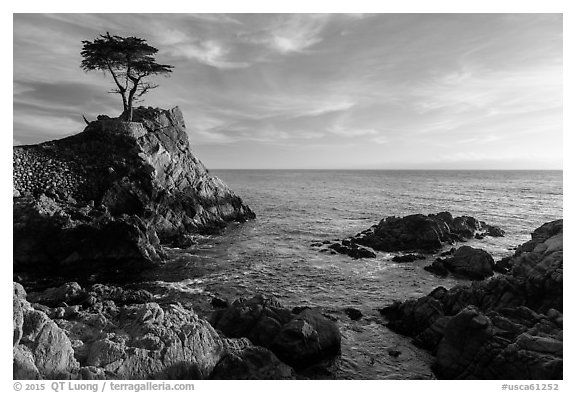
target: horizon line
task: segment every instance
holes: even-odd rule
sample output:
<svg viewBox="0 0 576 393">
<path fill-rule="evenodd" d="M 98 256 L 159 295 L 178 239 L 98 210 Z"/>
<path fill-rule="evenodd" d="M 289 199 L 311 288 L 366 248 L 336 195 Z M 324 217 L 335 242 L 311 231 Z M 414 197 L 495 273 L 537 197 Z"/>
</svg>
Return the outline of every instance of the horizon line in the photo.
<svg viewBox="0 0 576 393">
<path fill-rule="evenodd" d="M 450 168 L 452 169 L 440 168 L 435 169 L 428 168 L 424 169 L 418 168 L 205 168 L 208 170 L 254 170 L 279 171 L 299 170 L 306 171 L 563 171 L 563 168 L 557 169 L 553 169 L 547 168 L 543 169 L 533 168 L 522 168 L 518 169 L 502 168 L 491 169 L 473 168 Z"/>
</svg>

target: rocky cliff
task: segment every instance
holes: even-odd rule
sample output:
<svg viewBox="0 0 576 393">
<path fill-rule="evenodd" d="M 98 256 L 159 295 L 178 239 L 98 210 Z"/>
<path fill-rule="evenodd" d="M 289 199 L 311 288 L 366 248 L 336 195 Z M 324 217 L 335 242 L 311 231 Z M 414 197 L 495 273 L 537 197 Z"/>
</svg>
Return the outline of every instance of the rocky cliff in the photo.
<svg viewBox="0 0 576 393">
<path fill-rule="evenodd" d="M 210 175 L 202 163 L 192 154 L 181 111 L 177 108 L 166 110 L 140 107 L 134 110 L 133 122 L 126 122 L 102 116 L 87 126 L 83 132 L 66 138 L 35 145 L 14 147 L 13 159 L 14 213 L 14 270 L 34 270 L 42 268 L 68 270 L 91 270 L 106 267 L 135 269 L 152 265 L 161 261 L 160 243 L 181 244 L 187 235 L 216 231 L 232 221 L 244 221 L 256 216 L 219 178 Z"/>
<path fill-rule="evenodd" d="M 435 353 L 437 357 L 433 367 L 437 376 L 448 379 L 563 379 L 563 220 L 557 220 L 546 224 L 535 230 L 530 241 L 520 246 L 514 255 L 508 260 L 509 272 L 485 281 L 477 282 L 470 286 L 460 285 L 448 290 L 440 286 L 425 297 L 395 303 L 382 309 L 381 313 L 388 319 L 388 327 L 400 333 L 414 337 L 414 343 Z"/>
</svg>

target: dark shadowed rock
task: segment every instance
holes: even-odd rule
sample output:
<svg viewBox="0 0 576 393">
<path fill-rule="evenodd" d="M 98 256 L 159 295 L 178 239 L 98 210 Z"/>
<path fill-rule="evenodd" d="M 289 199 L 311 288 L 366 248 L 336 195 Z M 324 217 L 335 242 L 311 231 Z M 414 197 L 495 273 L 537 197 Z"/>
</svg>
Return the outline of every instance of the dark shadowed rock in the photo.
<svg viewBox="0 0 576 393">
<path fill-rule="evenodd" d="M 210 379 L 229 380 L 271 380 L 294 379 L 295 374 L 293 369 L 279 360 L 270 350 L 262 347 L 252 345 L 249 340 L 245 339 L 230 339 L 224 340 L 226 344 L 226 352 L 214 369 Z"/>
<path fill-rule="evenodd" d="M 425 270 L 432 273 L 442 277 L 446 277 L 449 273 L 447 268 L 445 264 L 445 260 L 440 258 L 437 258 L 432 264 L 424 267 Z"/>
<path fill-rule="evenodd" d="M 301 310 L 295 315 L 289 310 L 283 307 L 276 299 L 262 295 L 257 295 L 249 299 L 241 298 L 233 302 L 228 308 L 214 311 L 210 319 L 213 326 L 228 337 L 235 338 L 247 337 L 252 343 L 271 349 L 279 359 L 296 368 L 303 368 L 319 362 L 332 359 L 340 353 L 340 333 L 335 323 L 324 316 L 318 310 L 307 308 Z"/>
<path fill-rule="evenodd" d="M 361 311 L 357 309 L 349 307 L 344 309 L 345 312 L 351 320 L 359 320 L 361 319 L 363 315 Z"/>
<path fill-rule="evenodd" d="M 34 303 L 39 303 L 51 307 L 56 307 L 63 303 L 71 304 L 87 296 L 78 283 L 74 282 L 66 283 L 56 288 L 49 288 L 41 292 L 32 292 L 28 293 L 27 298 L 28 301 Z"/>
<path fill-rule="evenodd" d="M 308 309 L 303 311 L 288 323 L 284 325 L 274 340 L 272 347 L 273 352 L 277 354 L 280 359 L 297 368 L 307 367 L 320 362 L 331 359 L 340 354 L 341 339 L 339 330 L 336 324 L 322 315 L 318 310 Z"/>
<path fill-rule="evenodd" d="M 470 247 L 471 246 L 462 246 L 456 250 L 452 257 L 447 258 L 444 262 L 445 267 L 454 274 L 466 277 L 475 280 L 480 280 L 493 275 L 494 261 L 491 255 L 484 250 Z"/>
<path fill-rule="evenodd" d="M 562 307 L 563 261 L 562 220 L 544 224 L 532 234 L 532 240 L 518 247 L 515 255 L 508 262 L 509 272 L 488 280 L 475 282 L 468 286 L 457 286 L 449 290 L 439 287 L 423 298 L 394 303 L 380 311 L 389 320 L 388 326 L 397 332 L 414 337 L 414 343 L 435 353 L 434 371 L 440 378 L 459 379 L 562 379 L 563 349 L 563 326 Z"/>
<path fill-rule="evenodd" d="M 218 297 L 213 297 L 210 302 L 213 307 L 218 308 L 225 308 L 229 306 L 229 302 L 225 299 Z"/>
<path fill-rule="evenodd" d="M 425 256 L 424 256 L 420 254 L 405 254 L 407 255 L 398 256 L 394 256 L 391 261 L 402 263 L 413 262 L 417 260 L 425 259 Z"/>
<path fill-rule="evenodd" d="M 511 268 L 511 265 L 512 257 L 508 256 L 510 257 L 505 257 L 496 262 L 494 266 L 494 271 L 500 273 L 504 274 L 509 272 Z"/>
<path fill-rule="evenodd" d="M 341 254 L 347 255 L 355 259 L 366 258 L 375 258 L 376 254 L 368 249 L 357 245 L 348 241 L 347 244 L 341 243 L 334 243 L 328 247 L 328 248 L 333 250 Z"/>
<path fill-rule="evenodd" d="M 210 321 L 215 328 L 223 333 L 228 337 L 235 338 L 245 337 L 251 340 L 255 344 L 270 348 L 274 339 L 281 329 L 283 325 L 290 321 L 293 317 L 292 313 L 281 305 L 275 298 L 259 294 L 249 299 L 245 298 L 240 298 L 234 301 L 228 308 L 214 311 L 211 316 Z"/>
<path fill-rule="evenodd" d="M 329 247 L 338 252 L 358 258 L 358 246 L 369 247 L 377 251 L 393 252 L 398 251 L 417 251 L 427 253 L 433 253 L 441 249 L 444 245 L 472 238 L 477 234 L 483 236 L 490 236 L 503 235 L 503 231 L 496 227 L 491 226 L 472 217 L 464 216 L 455 218 L 448 212 L 427 215 L 417 214 L 402 217 L 387 217 L 369 229 L 365 230 L 350 238 L 334 243 Z M 408 262 L 411 257 L 397 257 L 397 261 L 404 261 Z M 371 257 L 367 255 L 359 257 Z"/>
</svg>

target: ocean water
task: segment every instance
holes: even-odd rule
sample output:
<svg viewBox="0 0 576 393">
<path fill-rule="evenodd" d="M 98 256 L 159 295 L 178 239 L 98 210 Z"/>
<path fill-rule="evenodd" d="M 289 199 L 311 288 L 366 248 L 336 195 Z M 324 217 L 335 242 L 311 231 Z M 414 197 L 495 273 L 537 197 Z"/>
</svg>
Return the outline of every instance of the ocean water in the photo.
<svg viewBox="0 0 576 393">
<path fill-rule="evenodd" d="M 355 260 L 347 256 L 322 253 L 310 246 L 311 242 L 342 238 L 356 234 L 388 216 L 449 211 L 455 216 L 470 215 L 506 230 L 506 237 L 468 241 L 469 245 L 486 249 L 497 259 L 512 254 L 515 246 L 528 240 L 530 232 L 545 222 L 562 217 L 562 171 L 380 171 L 214 170 L 214 174 L 228 184 L 256 213 L 258 219 L 242 224 L 233 224 L 220 236 L 198 237 L 198 244 L 186 250 L 169 250 L 170 261 L 160 268 L 147 273 L 144 285 L 159 297 L 191 303 L 200 314 L 209 315 L 211 296 L 221 296 L 231 300 L 260 292 L 276 296 L 284 305 L 290 307 L 303 305 L 318 306 L 336 319 L 342 334 L 342 355 L 336 365 L 335 377 L 343 379 L 433 379 L 430 369 L 432 358 L 428 353 L 413 346 L 409 339 L 387 330 L 377 310 L 393 301 L 423 296 L 439 285 L 449 287 L 470 282 L 451 278 L 439 278 L 423 269 L 434 257 L 412 263 L 393 263 L 393 253 L 378 253 L 377 258 Z M 348 306 L 361 310 L 364 316 L 360 321 L 351 321 L 342 310 Z M 388 350 L 400 350 L 400 357 L 389 356 Z"/>
</svg>

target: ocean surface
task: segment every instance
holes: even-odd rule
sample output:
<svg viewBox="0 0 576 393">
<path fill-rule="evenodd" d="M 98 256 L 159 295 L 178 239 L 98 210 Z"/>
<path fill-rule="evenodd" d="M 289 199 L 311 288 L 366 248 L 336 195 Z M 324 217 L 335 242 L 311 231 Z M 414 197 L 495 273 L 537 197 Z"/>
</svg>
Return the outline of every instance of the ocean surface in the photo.
<svg viewBox="0 0 576 393">
<path fill-rule="evenodd" d="M 276 296 L 287 307 L 307 305 L 322 307 L 326 313 L 336 318 L 343 337 L 341 358 L 336 365 L 335 377 L 343 379 L 421 379 L 434 378 L 429 368 L 433 358 L 428 353 L 413 346 L 409 339 L 387 330 L 377 310 L 394 301 L 424 296 L 437 286 L 469 285 L 469 281 L 437 277 L 422 268 L 436 257 L 412 263 L 393 263 L 394 253 L 378 253 L 377 258 L 355 260 L 347 256 L 322 253 L 309 245 L 316 241 L 341 239 L 358 233 L 388 216 L 449 211 L 455 216 L 469 215 L 506 230 L 506 237 L 468 241 L 468 245 L 484 248 L 497 260 L 513 253 L 514 247 L 528 240 L 532 230 L 548 221 L 562 217 L 562 171 L 335 171 L 299 170 L 215 170 L 210 172 L 221 178 L 255 211 L 257 219 L 246 223 L 231 225 L 222 235 L 199 237 L 196 245 L 186 250 L 170 249 L 170 262 L 146 274 L 144 286 L 159 297 L 193 304 L 200 314 L 209 316 L 211 296 L 220 296 L 230 300 L 260 292 Z M 348 306 L 361 310 L 364 316 L 360 321 L 351 321 L 342 310 Z M 388 350 L 400 350 L 400 357 L 389 356 Z"/>
</svg>

